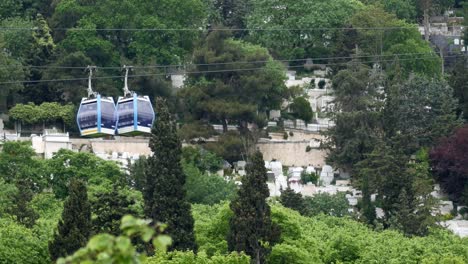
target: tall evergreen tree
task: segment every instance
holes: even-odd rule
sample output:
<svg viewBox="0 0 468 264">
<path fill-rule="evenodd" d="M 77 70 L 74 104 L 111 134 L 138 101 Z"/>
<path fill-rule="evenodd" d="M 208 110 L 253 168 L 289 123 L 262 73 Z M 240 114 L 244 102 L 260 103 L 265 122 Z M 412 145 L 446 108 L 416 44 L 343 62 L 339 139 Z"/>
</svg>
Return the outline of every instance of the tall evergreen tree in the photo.
<svg viewBox="0 0 468 264">
<path fill-rule="evenodd" d="M 363 177 L 362 182 L 362 196 L 363 196 L 361 205 L 361 209 L 362 215 L 364 222 L 365 222 L 372 225 L 374 222 L 376 218 L 376 209 L 374 205 L 371 200 L 371 194 L 369 186 L 369 180 L 367 175 Z"/>
<path fill-rule="evenodd" d="M 85 183 L 76 179 L 71 179 L 69 186 L 69 196 L 65 202 L 62 214 L 62 218 L 59 222 L 58 227 L 58 232 L 54 234 L 54 239 L 49 242 L 49 251 L 51 260 L 55 261 L 60 257 L 64 257 L 71 254 L 80 248 L 86 245 L 87 242 L 91 233 L 91 207 L 87 195 L 87 189 Z"/>
<path fill-rule="evenodd" d="M 196 250 L 197 246 L 195 242 L 194 227 L 194 220 L 191 214 L 191 210 L 190 205 L 186 199 L 186 192 L 184 188 L 186 177 L 182 169 L 181 162 L 181 143 L 176 130 L 176 124 L 172 119 L 165 101 L 161 98 L 156 99 L 156 111 L 158 114 L 158 120 L 154 123 L 150 140 L 150 147 L 154 155 L 147 159 L 146 184 L 144 191 L 145 209 L 145 215 L 150 218 L 155 222 L 161 222 L 168 225 L 166 231 L 172 238 L 173 242 L 170 249 L 175 250 Z"/>
<path fill-rule="evenodd" d="M 16 217 L 17 222 L 22 224 L 29 228 L 32 227 L 39 216 L 30 206 L 30 203 L 33 198 L 32 183 L 25 180 L 18 180 L 16 183 L 17 193 L 13 197 L 13 206 L 9 212 Z"/>
<path fill-rule="evenodd" d="M 270 248 L 276 242 L 279 237 L 279 228 L 271 222 L 270 208 L 266 201 L 269 196 L 269 190 L 267 184 L 267 175 L 262 154 L 258 151 L 252 155 L 247 167 L 247 175 L 242 178 L 242 185 L 238 192 L 238 197 L 230 203 L 230 207 L 234 214 L 230 221 L 230 228 L 227 241 L 229 250 L 232 251 L 244 252 L 251 257 L 253 263 L 265 263 L 265 260 L 270 250 L 264 243 L 269 243 Z"/>
<path fill-rule="evenodd" d="M 379 90 L 382 84 L 382 77 L 377 71 L 373 70 L 357 61 L 352 61 L 345 70 L 340 71 L 333 79 L 334 93 L 335 97 L 334 104 L 334 110 L 332 118 L 336 125 L 323 133 L 328 138 L 323 147 L 330 151 L 326 161 L 337 167 L 352 172 L 355 164 L 364 159 L 366 154 L 371 153 L 379 137 L 379 132 L 381 129 L 381 111 L 382 105 L 380 100 L 381 94 Z"/>
</svg>

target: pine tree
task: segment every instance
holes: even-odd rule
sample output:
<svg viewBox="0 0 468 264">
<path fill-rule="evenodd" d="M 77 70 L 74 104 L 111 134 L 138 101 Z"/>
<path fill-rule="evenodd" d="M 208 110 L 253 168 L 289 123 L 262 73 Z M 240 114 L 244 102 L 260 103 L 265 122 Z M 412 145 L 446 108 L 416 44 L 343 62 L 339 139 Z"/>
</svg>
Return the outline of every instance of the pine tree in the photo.
<svg viewBox="0 0 468 264">
<path fill-rule="evenodd" d="M 228 250 L 233 251 L 244 252 L 251 257 L 253 263 L 265 263 L 266 256 L 269 254 L 269 248 L 276 242 L 279 237 L 279 228 L 271 222 L 270 208 L 266 201 L 269 196 L 269 192 L 267 184 L 267 176 L 263 158 L 259 151 L 252 155 L 247 167 L 247 175 L 242 178 L 242 185 L 238 192 L 238 197 L 230 203 L 230 207 L 234 214 L 230 221 L 230 228 L 228 236 Z M 264 245 L 269 242 L 269 247 Z"/>
<path fill-rule="evenodd" d="M 176 125 L 172 119 L 165 101 L 159 97 L 156 102 L 156 111 L 158 115 L 158 119 L 153 126 L 150 141 L 150 147 L 154 154 L 147 160 L 146 181 L 146 185 L 144 190 L 145 210 L 145 215 L 150 218 L 155 222 L 161 222 L 167 224 L 166 232 L 172 237 L 172 244 L 170 250 L 196 250 L 197 246 L 195 242 L 194 227 L 194 220 L 191 214 L 191 210 L 190 205 L 186 199 L 186 193 L 184 187 L 186 177 L 182 169 L 181 162 L 181 143 L 176 130 Z"/>
<path fill-rule="evenodd" d="M 39 216 L 29 205 L 33 198 L 32 183 L 25 180 L 18 180 L 15 185 L 18 191 L 13 197 L 13 201 L 14 206 L 11 208 L 10 213 L 15 216 L 17 221 L 30 229 L 35 223 L 35 222 Z"/>
<path fill-rule="evenodd" d="M 55 261 L 60 257 L 64 257 L 71 254 L 80 248 L 85 246 L 91 233 L 91 207 L 87 197 L 87 189 L 85 183 L 76 179 L 71 179 L 69 186 L 69 196 L 65 202 L 62 214 L 62 218 L 59 222 L 58 227 L 58 232 L 54 234 L 54 239 L 49 242 L 49 251 L 51 260 Z"/>
<path fill-rule="evenodd" d="M 306 213 L 305 212 L 305 204 L 302 195 L 299 193 L 297 193 L 288 186 L 287 190 L 282 191 L 280 198 L 280 203 L 285 207 L 290 208 L 297 211 L 302 214 Z"/>
</svg>

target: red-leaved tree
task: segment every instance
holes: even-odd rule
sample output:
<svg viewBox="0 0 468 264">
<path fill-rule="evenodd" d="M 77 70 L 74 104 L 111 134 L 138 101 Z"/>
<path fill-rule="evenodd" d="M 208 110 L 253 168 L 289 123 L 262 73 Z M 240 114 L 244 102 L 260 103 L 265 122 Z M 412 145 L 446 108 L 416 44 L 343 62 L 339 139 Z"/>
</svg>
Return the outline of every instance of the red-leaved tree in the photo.
<svg viewBox="0 0 468 264">
<path fill-rule="evenodd" d="M 439 144 L 430 152 L 430 157 L 434 173 L 443 190 L 448 193 L 450 199 L 456 202 L 461 203 L 468 204 L 468 125 L 465 125 L 464 127 L 457 129 L 453 135 L 447 138 L 441 140 Z"/>
</svg>

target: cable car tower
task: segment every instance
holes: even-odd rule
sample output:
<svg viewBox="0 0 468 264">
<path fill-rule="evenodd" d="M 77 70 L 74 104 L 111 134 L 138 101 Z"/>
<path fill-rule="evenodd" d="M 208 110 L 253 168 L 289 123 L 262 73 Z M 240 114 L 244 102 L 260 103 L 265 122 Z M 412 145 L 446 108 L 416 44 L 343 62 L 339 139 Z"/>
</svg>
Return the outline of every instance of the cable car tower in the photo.
<svg viewBox="0 0 468 264">
<path fill-rule="evenodd" d="M 148 96 L 139 96 L 134 92 L 129 90 L 128 85 L 128 74 L 132 67 L 133 66 L 124 66 L 125 73 L 124 86 L 123 90 L 124 92 L 124 96 L 118 98 L 117 107 L 117 131 L 119 135 L 126 136 L 134 136 L 147 133 L 151 133 L 151 129 L 155 118 L 155 114 L 150 100 Z"/>
<path fill-rule="evenodd" d="M 90 137 L 98 137 L 111 136 L 115 135 L 116 123 L 116 110 L 114 101 L 112 97 L 103 97 L 98 93 L 93 91 L 92 86 L 92 79 L 93 73 L 96 69 L 96 66 L 88 66 L 87 69 L 89 71 L 87 92 L 88 94 L 86 98 L 82 98 L 77 116 L 77 123 L 81 136 Z"/>
</svg>

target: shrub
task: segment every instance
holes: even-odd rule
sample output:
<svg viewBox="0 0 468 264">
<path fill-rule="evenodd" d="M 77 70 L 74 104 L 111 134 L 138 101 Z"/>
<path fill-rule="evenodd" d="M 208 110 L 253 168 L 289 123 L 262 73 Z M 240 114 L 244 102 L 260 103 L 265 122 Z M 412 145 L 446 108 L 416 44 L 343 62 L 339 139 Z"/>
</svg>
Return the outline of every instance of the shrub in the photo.
<svg viewBox="0 0 468 264">
<path fill-rule="evenodd" d="M 326 84 L 325 79 L 324 81 L 323 79 L 319 81 L 318 84 L 319 89 L 323 89 L 324 88 Z"/>
</svg>

